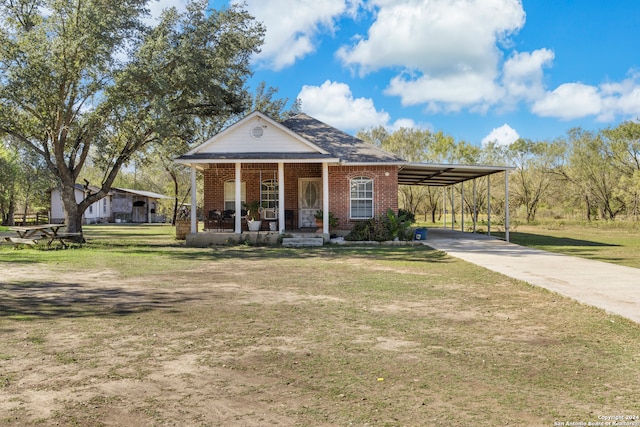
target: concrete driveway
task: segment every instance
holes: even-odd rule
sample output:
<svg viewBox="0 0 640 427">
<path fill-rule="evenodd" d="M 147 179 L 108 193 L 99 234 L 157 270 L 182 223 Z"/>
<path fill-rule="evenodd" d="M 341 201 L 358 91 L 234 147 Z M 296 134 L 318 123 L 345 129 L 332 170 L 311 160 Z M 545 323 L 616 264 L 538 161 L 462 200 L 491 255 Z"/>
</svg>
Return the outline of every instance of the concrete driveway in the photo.
<svg viewBox="0 0 640 427">
<path fill-rule="evenodd" d="M 558 293 L 586 304 L 601 308 L 608 312 L 619 315 L 640 323 L 640 269 L 547 252 L 512 244 L 489 236 L 442 229 L 429 229 L 425 244 L 453 256 L 503 274 Z"/>
</svg>

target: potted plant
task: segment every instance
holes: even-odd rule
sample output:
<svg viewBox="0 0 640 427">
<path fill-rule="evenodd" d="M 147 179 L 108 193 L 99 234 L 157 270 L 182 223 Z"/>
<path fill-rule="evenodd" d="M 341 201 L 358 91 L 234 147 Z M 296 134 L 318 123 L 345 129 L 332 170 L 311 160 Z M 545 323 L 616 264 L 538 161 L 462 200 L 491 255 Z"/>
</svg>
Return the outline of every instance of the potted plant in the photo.
<svg viewBox="0 0 640 427">
<path fill-rule="evenodd" d="M 261 226 L 261 215 L 262 209 L 259 201 L 253 201 L 244 205 L 247 210 L 247 223 L 249 231 L 256 231 L 260 230 Z"/>
<path fill-rule="evenodd" d="M 323 226 L 323 211 L 318 209 L 314 215 L 314 216 L 316 220 L 316 225 L 318 228 L 318 232 L 322 232 Z M 332 213 L 334 212 L 329 212 L 329 227 L 330 229 L 338 225 L 338 218 Z"/>
<path fill-rule="evenodd" d="M 190 210 L 187 206 L 182 206 L 176 214 L 175 227 L 176 225 L 176 239 L 181 240 L 186 239 L 186 235 L 190 233 L 191 227 L 191 215 Z"/>
</svg>

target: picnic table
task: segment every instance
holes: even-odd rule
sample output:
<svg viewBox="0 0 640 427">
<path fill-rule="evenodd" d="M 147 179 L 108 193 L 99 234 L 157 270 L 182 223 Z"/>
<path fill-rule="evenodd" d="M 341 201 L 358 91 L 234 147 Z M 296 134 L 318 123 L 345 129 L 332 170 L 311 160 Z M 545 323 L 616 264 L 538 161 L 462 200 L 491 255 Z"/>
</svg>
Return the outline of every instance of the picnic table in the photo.
<svg viewBox="0 0 640 427">
<path fill-rule="evenodd" d="M 8 228 L 17 233 L 17 237 L 5 237 L 6 240 L 13 243 L 17 248 L 20 244 L 31 245 L 35 245 L 42 239 L 46 240 L 48 248 L 55 241 L 59 241 L 63 248 L 67 248 L 66 240 L 76 238 L 82 234 L 80 233 L 59 232 L 59 230 L 65 226 L 65 224 L 42 224 L 40 225 L 12 226 Z"/>
</svg>

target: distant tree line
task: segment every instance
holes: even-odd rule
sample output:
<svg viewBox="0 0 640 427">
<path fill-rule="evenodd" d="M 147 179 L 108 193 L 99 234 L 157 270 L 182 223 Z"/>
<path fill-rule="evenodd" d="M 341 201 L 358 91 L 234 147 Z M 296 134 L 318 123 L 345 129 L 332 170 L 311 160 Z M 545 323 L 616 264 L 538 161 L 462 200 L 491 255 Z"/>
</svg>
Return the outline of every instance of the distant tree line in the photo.
<svg viewBox="0 0 640 427">
<path fill-rule="evenodd" d="M 640 215 L 640 122 L 627 121 L 616 126 L 593 132 L 577 128 L 569 130 L 566 135 L 551 141 L 535 141 L 521 138 L 509 145 L 500 145 L 494 142 L 481 147 L 458 141 L 443 133 L 419 129 L 400 129 L 391 133 L 382 127 L 358 132 L 357 137 L 386 150 L 395 153 L 410 161 L 417 162 L 494 165 L 516 167 L 509 174 L 509 204 L 512 217 L 527 223 L 535 222 L 541 212 L 555 218 L 578 218 L 586 220 L 613 220 L 623 218 L 638 222 Z M 447 197 L 443 197 L 442 189 L 433 187 L 401 186 L 399 195 L 402 208 L 433 222 L 439 221 L 443 211 L 451 209 Z M 499 216 L 504 205 L 504 177 L 476 179 L 475 191 L 476 211 L 473 205 L 473 186 L 455 186 L 456 193 L 465 192 L 464 206 L 459 202 L 454 212 L 463 209 L 469 216 L 486 212 L 490 193 L 492 211 Z"/>
</svg>

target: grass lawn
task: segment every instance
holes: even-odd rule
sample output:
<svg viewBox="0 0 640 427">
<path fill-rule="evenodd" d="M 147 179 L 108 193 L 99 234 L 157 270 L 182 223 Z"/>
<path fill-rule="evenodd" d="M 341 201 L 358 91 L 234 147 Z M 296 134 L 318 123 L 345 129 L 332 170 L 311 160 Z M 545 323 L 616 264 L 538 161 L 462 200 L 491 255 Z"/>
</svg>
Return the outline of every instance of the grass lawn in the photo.
<svg viewBox="0 0 640 427">
<path fill-rule="evenodd" d="M 640 268 L 640 229 L 633 228 L 598 226 L 597 224 L 592 226 L 576 225 L 565 225 L 553 227 L 549 226 L 518 226 L 515 232 L 510 233 L 510 240 L 514 243 L 549 251 L 633 267 Z"/>
<path fill-rule="evenodd" d="M 458 260 L 424 246 L 388 247 L 326 247 L 310 249 L 248 247 L 189 248 L 172 239 L 170 226 L 86 226 L 87 245 L 66 250 L 15 249 L 0 245 L 0 425 L 166 425 L 233 426 L 289 425 L 308 426 L 412 426 L 435 425 L 478 426 L 515 425 L 551 426 L 555 423 L 595 423 L 607 416 L 640 416 L 640 325 Z"/>
</svg>

